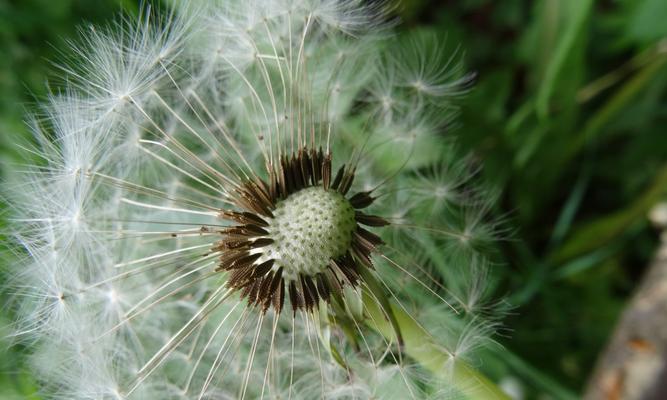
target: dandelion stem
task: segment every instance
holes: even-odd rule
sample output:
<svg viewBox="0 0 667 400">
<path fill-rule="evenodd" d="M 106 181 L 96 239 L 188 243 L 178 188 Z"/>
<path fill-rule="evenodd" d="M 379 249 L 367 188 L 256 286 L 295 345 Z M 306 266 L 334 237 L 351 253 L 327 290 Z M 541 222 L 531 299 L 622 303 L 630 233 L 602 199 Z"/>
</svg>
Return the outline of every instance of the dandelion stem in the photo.
<svg viewBox="0 0 667 400">
<path fill-rule="evenodd" d="M 462 360 L 452 359 L 452 355 L 434 341 L 430 334 L 417 324 L 411 316 L 398 305 L 391 303 L 392 312 L 400 330 L 403 342 L 403 348 L 406 354 L 439 378 L 446 380 L 469 399 L 482 400 L 506 400 L 510 398 L 503 392 L 488 378 Z M 396 334 L 392 325 L 386 318 L 382 310 L 375 299 L 368 293 L 364 293 L 364 304 L 365 310 L 371 317 L 374 322 L 373 326 L 381 334 L 390 340 L 396 340 Z"/>
</svg>

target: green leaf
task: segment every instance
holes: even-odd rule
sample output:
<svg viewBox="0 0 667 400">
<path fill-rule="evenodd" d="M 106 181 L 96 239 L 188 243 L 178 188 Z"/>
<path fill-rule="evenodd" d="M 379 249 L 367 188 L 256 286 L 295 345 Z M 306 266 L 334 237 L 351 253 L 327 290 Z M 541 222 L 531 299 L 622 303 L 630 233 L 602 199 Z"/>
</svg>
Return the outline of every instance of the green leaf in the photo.
<svg viewBox="0 0 667 400">
<path fill-rule="evenodd" d="M 573 8 L 567 20 L 565 31 L 561 37 L 556 48 L 555 53 L 550 60 L 546 70 L 544 78 L 539 88 L 537 95 L 536 106 L 538 114 L 541 118 L 546 118 L 549 112 L 550 101 L 557 85 L 560 79 L 565 71 L 565 67 L 586 27 L 588 19 L 592 9 L 593 0 L 576 0 L 573 4 Z"/>
<path fill-rule="evenodd" d="M 598 219 L 587 224 L 573 233 L 565 244 L 549 258 L 555 263 L 560 263 L 578 256 L 600 248 L 619 236 L 634 224 L 644 222 L 646 215 L 651 207 L 667 194 L 667 164 L 665 164 L 655 177 L 654 181 L 646 191 L 632 204 L 624 209 Z"/>
<path fill-rule="evenodd" d="M 491 352 L 494 357 L 500 359 L 506 364 L 519 376 L 521 377 L 531 385 L 537 388 L 556 399 L 563 400 L 577 400 L 579 397 L 550 377 L 541 372 L 537 369 L 529 364 L 518 356 L 507 349 L 503 349 Z"/>
</svg>

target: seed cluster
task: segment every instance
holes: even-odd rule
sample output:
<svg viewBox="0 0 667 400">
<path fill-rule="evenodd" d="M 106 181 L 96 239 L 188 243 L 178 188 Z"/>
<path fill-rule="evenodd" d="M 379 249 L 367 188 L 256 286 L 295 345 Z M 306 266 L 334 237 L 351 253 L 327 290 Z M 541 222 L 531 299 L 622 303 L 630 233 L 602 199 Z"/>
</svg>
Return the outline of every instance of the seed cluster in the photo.
<svg viewBox="0 0 667 400">
<path fill-rule="evenodd" d="M 219 217 L 238 224 L 221 230 L 223 238 L 212 249 L 221 253 L 218 271 L 229 271 L 227 286 L 236 289 L 252 304 L 260 306 L 265 313 L 271 306 L 279 314 L 287 294 L 294 312 L 300 309 L 312 310 L 320 300 L 329 301 L 333 298 L 341 298 L 344 285 L 357 286 L 361 279 L 360 268 L 373 268 L 371 255 L 382 242 L 380 237 L 359 225 L 378 227 L 389 224 L 384 218 L 365 214 L 360 210 L 370 205 L 375 199 L 370 192 L 360 192 L 346 199 L 354 178 L 356 168 L 341 167 L 331 180 L 331 154 L 324 155 L 321 150 L 303 148 L 290 157 L 282 156 L 279 167 L 268 167 L 269 183 L 259 178 L 247 182 L 237 192 L 235 202 L 242 211 L 222 210 Z"/>
<path fill-rule="evenodd" d="M 275 260 L 274 268 L 283 268 L 283 277 L 290 281 L 297 280 L 299 273 L 312 276 L 325 270 L 331 260 L 343 256 L 350 245 L 356 224 L 354 208 L 350 204 L 340 193 L 330 190 L 328 191 L 319 186 L 314 186 L 295 193 L 278 203 L 274 213 L 274 218 L 269 221 L 269 236 L 274 242 L 266 248 L 266 257 Z"/>
</svg>

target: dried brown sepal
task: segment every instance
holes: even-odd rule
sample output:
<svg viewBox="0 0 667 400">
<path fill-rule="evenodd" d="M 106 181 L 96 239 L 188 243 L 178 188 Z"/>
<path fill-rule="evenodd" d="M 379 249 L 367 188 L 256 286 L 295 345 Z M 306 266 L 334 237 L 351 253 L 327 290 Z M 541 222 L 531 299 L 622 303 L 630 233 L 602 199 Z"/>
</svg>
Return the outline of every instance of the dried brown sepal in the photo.
<svg viewBox="0 0 667 400">
<path fill-rule="evenodd" d="M 270 225 L 263 219 L 255 214 L 250 212 L 240 212 L 224 210 L 219 213 L 220 218 L 231 221 L 236 222 L 240 224 L 252 224 L 264 227 L 266 227 Z"/>
<path fill-rule="evenodd" d="M 260 186 L 254 182 L 246 182 L 241 190 L 237 191 L 256 208 L 255 210 L 260 212 L 263 215 L 269 217 L 274 217 L 271 211 L 275 206 L 271 200 L 268 193 L 269 192 L 264 189 L 266 185 L 263 181 Z"/>
<path fill-rule="evenodd" d="M 257 296 L 255 300 L 256 305 L 264 304 L 265 299 L 270 299 L 270 290 L 273 279 L 274 272 L 270 271 L 267 275 L 262 278 L 262 282 L 258 291 Z"/>
<path fill-rule="evenodd" d="M 351 245 L 351 249 L 354 257 L 367 267 L 371 269 L 374 269 L 370 255 L 371 250 L 367 247 L 359 243 L 360 242 L 353 241 Z"/>
<path fill-rule="evenodd" d="M 237 225 L 239 226 L 228 227 L 221 229 L 220 232 L 221 234 L 230 238 L 248 238 L 267 235 L 268 231 L 256 225 Z"/>
<path fill-rule="evenodd" d="M 247 250 L 240 251 L 234 250 L 230 250 L 223 253 L 219 258 L 219 264 L 215 271 L 228 270 L 233 263 L 238 259 L 243 257 L 249 254 Z M 218 246 L 216 246 L 215 250 L 218 251 Z"/>
<path fill-rule="evenodd" d="M 305 284 L 306 287 L 310 293 L 313 298 L 314 302 L 314 303 L 318 303 L 320 297 L 318 291 L 314 282 L 311 276 L 303 276 L 303 280 Z"/>
<path fill-rule="evenodd" d="M 280 163 L 280 169 L 276 173 L 277 177 L 277 181 L 278 191 L 281 197 L 285 198 L 289 195 L 288 188 L 288 184 L 286 180 L 286 177 L 284 172 L 286 163 L 284 158 L 281 158 Z"/>
<path fill-rule="evenodd" d="M 300 293 L 297 289 L 296 281 L 290 281 L 289 288 L 289 295 L 294 315 L 303 305 L 303 301 L 302 297 Z"/>
<path fill-rule="evenodd" d="M 308 310 L 312 310 L 312 308 L 316 301 L 316 294 L 314 295 L 310 292 L 310 288 L 306 285 L 304 275 L 299 275 L 300 281 L 300 286 L 304 301 L 306 309 Z"/>
<path fill-rule="evenodd" d="M 361 224 L 372 227 L 381 227 L 389 225 L 389 222 L 383 218 L 378 216 L 370 215 L 365 214 L 359 211 L 355 211 L 355 217 L 356 221 Z"/>
<path fill-rule="evenodd" d="M 246 250 L 250 242 L 246 239 L 230 239 L 226 238 L 220 241 L 216 247 L 219 251 L 232 250 L 237 250 L 245 248 Z"/>
<path fill-rule="evenodd" d="M 316 167 L 314 170 L 314 173 L 316 181 L 318 182 L 323 179 L 322 178 L 322 167 L 324 160 L 324 155 L 322 147 L 321 146 L 317 152 L 317 162 L 315 163 Z"/>
<path fill-rule="evenodd" d="M 269 272 L 272 268 L 274 264 L 274 260 L 269 260 L 255 266 L 254 269 L 253 278 L 258 278 L 263 276 Z"/>
<path fill-rule="evenodd" d="M 249 254 L 242 257 L 238 258 L 230 264 L 229 264 L 227 269 L 231 269 L 242 268 L 246 266 L 250 266 L 262 256 L 262 254 L 260 253 L 257 253 L 253 254 Z"/>
<path fill-rule="evenodd" d="M 302 187 L 313 185 L 311 180 L 311 176 L 313 176 L 312 170 L 312 166 L 310 160 L 310 158 L 307 151 L 302 148 L 299 152 L 299 165 L 300 179 L 302 183 Z"/>
<path fill-rule="evenodd" d="M 317 151 L 315 149 L 311 149 L 309 154 L 310 168 L 311 173 L 310 180 L 312 184 L 312 185 L 316 185 L 318 183 L 317 172 L 320 167 L 318 163 Z"/>
<path fill-rule="evenodd" d="M 338 170 L 331 185 L 331 189 L 338 190 L 339 187 L 344 175 L 345 175 L 345 164 L 343 164 Z"/>
<path fill-rule="evenodd" d="M 265 206 L 262 202 L 262 200 L 256 197 L 250 192 L 246 190 L 236 189 L 237 196 L 235 198 L 236 203 L 242 208 L 264 216 L 271 217 L 272 213 Z"/>
<path fill-rule="evenodd" d="M 243 298 L 247 297 L 251 290 L 253 285 L 258 281 L 253 280 L 251 281 L 250 281 L 248 285 L 244 286 L 241 288 L 240 297 Z"/>
<path fill-rule="evenodd" d="M 271 198 L 274 203 L 277 201 L 279 194 L 278 181 L 278 177 L 276 172 L 272 165 L 268 165 L 267 168 L 269 171 L 269 193 Z"/>
<path fill-rule="evenodd" d="M 339 188 L 338 186 L 338 190 L 341 194 L 346 195 L 353 183 L 356 171 L 356 167 L 347 170 L 342 179 Z"/>
<path fill-rule="evenodd" d="M 326 277 L 326 281 L 329 285 L 330 292 L 335 293 L 339 298 L 342 294 L 342 284 L 338 278 L 337 272 L 339 269 L 336 264 L 334 260 L 331 260 L 329 267 L 325 273 Z"/>
<path fill-rule="evenodd" d="M 273 279 L 278 281 L 278 285 L 272 296 L 272 304 L 277 314 L 281 314 L 280 313 L 284 305 L 285 293 L 285 282 L 282 278 L 282 268 L 280 268 Z"/>
<path fill-rule="evenodd" d="M 317 285 L 317 289 L 320 296 L 325 302 L 328 301 L 330 296 L 329 285 L 327 281 L 326 275 L 323 273 L 321 273 L 316 276 Z"/>
<path fill-rule="evenodd" d="M 256 302 L 260 287 L 261 287 L 263 281 L 265 281 L 263 277 L 253 281 L 252 285 L 250 286 L 250 290 L 247 295 L 248 305 L 252 305 Z"/>
<path fill-rule="evenodd" d="M 261 236 L 268 235 L 269 232 L 265 229 L 257 225 L 252 224 L 249 224 L 245 225 L 239 226 L 240 230 L 245 234 L 249 236 Z"/>
<path fill-rule="evenodd" d="M 275 199 L 273 199 L 270 193 L 270 188 L 265 181 L 257 177 L 255 180 L 255 186 L 267 206 L 271 209 L 274 207 Z"/>
<path fill-rule="evenodd" d="M 253 248 L 259 248 L 264 247 L 270 245 L 274 243 L 274 240 L 270 238 L 259 238 L 250 243 Z"/>
<path fill-rule="evenodd" d="M 354 234 L 355 235 L 362 238 L 370 243 L 375 247 L 379 246 L 384 244 L 384 241 L 377 235 L 365 229 L 358 226 Z"/>
<path fill-rule="evenodd" d="M 276 293 L 281 284 L 282 280 L 282 268 L 274 273 L 270 283 L 268 293 L 263 297 L 262 302 L 262 311 L 265 313 L 274 301 Z M 279 314 L 281 306 L 275 308 L 278 314 Z"/>
<path fill-rule="evenodd" d="M 349 200 L 350 204 L 356 209 L 361 209 L 365 208 L 369 206 L 374 202 L 375 198 L 370 195 L 370 192 L 366 191 L 364 192 L 359 192 L 352 196 Z"/>
<path fill-rule="evenodd" d="M 300 158 L 293 154 L 290 163 L 290 170 L 294 184 L 294 191 L 298 191 L 304 188 L 304 184 L 301 172 L 301 165 Z"/>
<path fill-rule="evenodd" d="M 227 286 L 231 288 L 241 288 L 246 286 L 253 281 L 252 276 L 254 272 L 254 268 L 250 266 L 238 269 L 231 271 L 227 280 Z"/>
<path fill-rule="evenodd" d="M 330 186 L 331 182 L 331 170 L 332 166 L 331 163 L 332 159 L 331 154 L 327 154 L 322 163 L 322 185 L 325 190 L 328 190 Z"/>
<path fill-rule="evenodd" d="M 336 260 L 333 260 L 333 265 L 335 266 L 336 270 L 341 272 L 347 284 L 355 286 L 358 281 L 358 275 L 356 271 L 357 265 L 352 257 L 349 252 L 343 256 Z"/>
<path fill-rule="evenodd" d="M 293 154 L 291 159 L 289 163 L 289 173 L 291 173 L 292 179 L 294 186 L 293 191 L 297 191 L 301 190 L 304 186 L 304 184 L 301 172 L 301 164 L 298 158 Z"/>
</svg>

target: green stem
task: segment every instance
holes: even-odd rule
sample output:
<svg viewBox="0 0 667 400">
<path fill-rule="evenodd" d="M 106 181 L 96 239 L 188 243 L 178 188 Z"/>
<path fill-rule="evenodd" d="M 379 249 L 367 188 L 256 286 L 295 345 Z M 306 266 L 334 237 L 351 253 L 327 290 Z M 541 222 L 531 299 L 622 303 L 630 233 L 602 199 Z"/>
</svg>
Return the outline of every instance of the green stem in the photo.
<svg viewBox="0 0 667 400">
<path fill-rule="evenodd" d="M 445 380 L 469 399 L 484 400 L 506 400 L 510 398 L 503 392 L 489 379 L 463 361 L 454 357 L 449 351 L 436 343 L 428 332 L 421 326 L 401 307 L 392 303 L 391 312 L 400 330 L 402 337 L 404 353 L 416 361 L 423 367 L 439 378 Z M 388 340 L 397 341 L 396 334 L 392 325 L 389 321 L 387 314 L 378 304 L 376 299 L 372 298 L 369 293 L 364 293 L 364 307 L 370 318 L 369 324 Z"/>
</svg>

